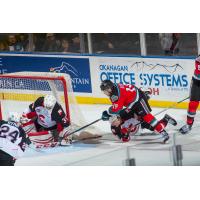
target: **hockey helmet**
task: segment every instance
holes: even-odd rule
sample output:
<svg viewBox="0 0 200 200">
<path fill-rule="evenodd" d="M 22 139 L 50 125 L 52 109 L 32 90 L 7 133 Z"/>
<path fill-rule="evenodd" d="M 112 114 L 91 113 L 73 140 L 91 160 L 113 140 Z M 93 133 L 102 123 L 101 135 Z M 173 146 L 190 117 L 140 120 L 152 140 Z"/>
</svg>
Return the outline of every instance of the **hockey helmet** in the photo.
<svg viewBox="0 0 200 200">
<path fill-rule="evenodd" d="M 19 113 L 15 112 L 9 112 L 8 122 L 9 121 L 17 123 L 20 123 L 20 117 Z"/>
<path fill-rule="evenodd" d="M 111 81 L 109 80 L 106 80 L 102 81 L 102 82 L 100 86 L 100 88 L 102 91 L 109 90 L 109 88 L 112 92 L 114 85 L 115 84 Z"/>
<path fill-rule="evenodd" d="M 53 108 L 55 106 L 56 102 L 56 98 L 52 95 L 46 95 L 44 98 L 44 107 L 49 110 Z"/>
</svg>

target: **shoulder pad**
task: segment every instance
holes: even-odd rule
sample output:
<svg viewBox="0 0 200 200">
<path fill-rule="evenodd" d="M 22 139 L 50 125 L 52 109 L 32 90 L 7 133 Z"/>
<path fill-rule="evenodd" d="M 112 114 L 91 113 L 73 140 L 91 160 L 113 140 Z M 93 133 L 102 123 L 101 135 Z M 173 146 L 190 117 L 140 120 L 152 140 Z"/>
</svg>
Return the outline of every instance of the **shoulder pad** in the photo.
<svg viewBox="0 0 200 200">
<path fill-rule="evenodd" d="M 117 101 L 119 97 L 115 95 L 112 95 L 110 98 L 112 102 L 113 102 Z"/>
</svg>

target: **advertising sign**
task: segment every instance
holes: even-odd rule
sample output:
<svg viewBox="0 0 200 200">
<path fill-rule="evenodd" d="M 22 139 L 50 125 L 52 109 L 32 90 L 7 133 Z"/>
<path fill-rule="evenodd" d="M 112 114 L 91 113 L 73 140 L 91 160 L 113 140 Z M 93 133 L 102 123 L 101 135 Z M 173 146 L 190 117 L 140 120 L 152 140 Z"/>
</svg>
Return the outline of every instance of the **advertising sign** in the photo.
<svg viewBox="0 0 200 200">
<path fill-rule="evenodd" d="M 188 96 L 189 94 L 190 83 L 193 72 L 194 60 L 184 59 L 180 59 L 140 58 L 124 58 L 120 57 L 116 58 L 100 57 L 96 57 L 90 60 L 91 70 L 93 75 L 92 79 L 97 84 L 93 84 L 93 90 L 98 97 L 105 97 L 100 91 L 99 86 L 102 80 L 108 79 L 114 82 L 114 83 L 133 84 L 140 88 L 148 89 L 152 92 L 152 100 L 175 101 Z"/>
<path fill-rule="evenodd" d="M 55 72 L 66 73 L 70 75 L 72 79 L 73 88 L 74 92 L 91 93 L 92 91 L 90 74 L 89 59 L 84 57 L 83 58 L 77 57 L 78 58 L 74 57 L 44 55 L 35 55 L 23 54 L 19 55 L 11 54 L 7 56 L 7 55 L 0 54 L 0 63 L 1 73 L 10 73 L 22 71 L 50 72 Z"/>
</svg>

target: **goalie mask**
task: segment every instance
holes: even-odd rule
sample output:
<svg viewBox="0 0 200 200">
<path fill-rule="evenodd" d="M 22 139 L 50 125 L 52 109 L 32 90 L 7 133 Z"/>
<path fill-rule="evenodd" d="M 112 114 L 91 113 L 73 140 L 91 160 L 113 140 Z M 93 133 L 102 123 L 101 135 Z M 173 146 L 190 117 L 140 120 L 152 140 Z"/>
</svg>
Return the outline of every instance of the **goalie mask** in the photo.
<svg viewBox="0 0 200 200">
<path fill-rule="evenodd" d="M 8 121 L 18 123 L 20 123 L 20 117 L 19 113 L 15 112 L 10 112 L 9 114 Z"/>
<path fill-rule="evenodd" d="M 46 95 L 44 98 L 44 107 L 49 110 L 52 109 L 53 109 L 54 105 L 55 107 L 56 102 L 56 98 L 52 95 Z"/>
</svg>

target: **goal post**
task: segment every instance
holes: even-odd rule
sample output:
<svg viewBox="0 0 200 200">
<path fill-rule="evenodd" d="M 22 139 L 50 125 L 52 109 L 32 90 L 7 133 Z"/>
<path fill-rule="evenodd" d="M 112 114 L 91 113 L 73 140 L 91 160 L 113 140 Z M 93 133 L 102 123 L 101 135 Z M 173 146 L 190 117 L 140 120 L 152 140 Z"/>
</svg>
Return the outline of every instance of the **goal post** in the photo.
<svg viewBox="0 0 200 200">
<path fill-rule="evenodd" d="M 48 94 L 51 94 L 55 96 L 57 101 L 61 104 L 71 124 L 74 124 L 79 127 L 85 125 L 86 123 L 83 115 L 76 100 L 73 90 L 70 75 L 63 73 L 41 72 L 18 72 L 16 73 L 12 73 L 0 75 L 0 118 L 7 120 L 8 114 L 10 111 L 13 112 L 15 111 L 21 113 L 32 103 L 40 96 L 44 96 Z"/>
</svg>

